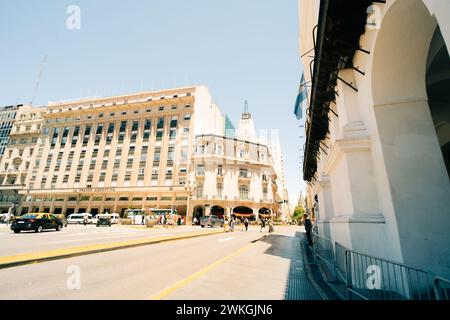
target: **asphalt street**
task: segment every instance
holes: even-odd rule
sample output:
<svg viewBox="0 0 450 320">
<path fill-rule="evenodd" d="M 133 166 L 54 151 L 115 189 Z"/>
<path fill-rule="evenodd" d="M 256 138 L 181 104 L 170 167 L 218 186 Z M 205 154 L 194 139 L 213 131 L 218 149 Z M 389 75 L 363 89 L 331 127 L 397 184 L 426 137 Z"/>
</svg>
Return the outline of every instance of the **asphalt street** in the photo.
<svg viewBox="0 0 450 320">
<path fill-rule="evenodd" d="M 147 228 L 140 229 L 128 226 L 122 226 L 114 225 L 111 227 L 97 227 L 94 225 L 70 225 L 58 232 L 51 230 L 46 230 L 41 233 L 36 233 L 32 231 L 22 232 L 18 234 L 13 233 L 6 225 L 2 225 L 0 229 L 0 256 L 7 256 L 25 253 L 75 247 L 96 244 L 109 243 L 113 242 L 153 237 L 168 236 L 184 232 L 201 231 L 201 227 L 186 226 L 170 228 L 153 229 Z M 207 228 L 203 230 L 208 230 L 211 228 Z"/>
<path fill-rule="evenodd" d="M 275 234 L 260 233 L 258 228 L 252 228 L 247 232 L 238 231 L 233 233 L 212 235 L 204 237 L 179 240 L 120 250 L 8 268 L 0 270 L 0 299 L 184 299 L 188 300 L 205 299 L 282 299 L 286 297 L 287 286 L 292 275 L 293 249 L 298 250 L 296 234 L 302 230 L 298 227 L 278 227 Z M 303 270 L 297 267 L 296 273 L 303 274 Z"/>
</svg>

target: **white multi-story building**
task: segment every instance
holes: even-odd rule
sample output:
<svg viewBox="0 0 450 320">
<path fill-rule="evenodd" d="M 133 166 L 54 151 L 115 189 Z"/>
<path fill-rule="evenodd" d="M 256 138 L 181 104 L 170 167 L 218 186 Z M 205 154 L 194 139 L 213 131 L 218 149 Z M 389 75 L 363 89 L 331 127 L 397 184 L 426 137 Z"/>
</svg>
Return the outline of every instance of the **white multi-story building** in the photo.
<svg viewBox="0 0 450 320">
<path fill-rule="evenodd" d="M 206 215 L 217 212 L 215 205 L 224 209 L 222 213 L 241 213 L 240 208 L 250 208 L 252 213 L 274 214 L 279 216 L 277 184 L 277 175 L 268 146 L 255 142 L 234 137 L 234 127 L 228 117 L 214 104 L 207 88 L 202 86 L 197 86 L 112 97 L 75 101 L 50 103 L 45 108 L 22 107 L 15 117 L 16 122 L 9 139 L 5 154 L 0 163 L 0 191 L 4 201 L 0 206 L 2 210 L 9 211 L 13 203 L 17 205 L 17 213 L 34 212 L 46 212 L 66 214 L 88 212 L 94 214 L 106 212 L 121 213 L 128 209 L 175 209 L 190 222 L 194 214 Z M 208 157 L 222 160 L 210 168 L 210 162 L 204 160 Z"/>
<path fill-rule="evenodd" d="M 43 120 L 42 115 L 45 111 L 45 108 L 33 107 L 29 105 L 24 105 L 19 107 L 9 114 L 15 115 L 9 130 L 8 141 L 5 145 L 3 155 L 0 159 L 0 212 L 10 212 L 10 209 L 14 208 L 19 205 L 20 201 L 19 191 L 25 188 L 27 185 L 28 174 L 34 165 L 35 148 L 41 131 L 41 125 Z"/>
<path fill-rule="evenodd" d="M 282 219 L 281 200 L 283 196 L 279 189 L 277 173 L 275 169 L 273 156 L 268 145 L 257 141 L 256 133 L 250 113 L 246 110 L 242 115 L 235 138 L 226 137 L 223 133 L 219 135 L 209 134 L 196 136 L 195 143 L 195 152 L 192 158 L 190 184 L 194 186 L 190 204 L 193 208 L 194 216 L 198 218 L 204 215 L 214 214 L 220 216 L 248 217 L 252 220 L 256 220 L 261 216 Z"/>
<path fill-rule="evenodd" d="M 437 274 L 450 277 L 450 152 L 450 64 L 448 49 L 450 45 L 450 2 L 446 0 L 389 0 L 385 2 L 355 1 L 300 0 L 301 31 L 300 46 L 306 81 L 311 81 L 306 132 L 307 139 L 304 161 L 304 179 L 310 183 L 312 194 L 318 198 L 318 226 L 321 235 L 350 249 L 431 270 Z"/>
<path fill-rule="evenodd" d="M 3 154 L 9 139 L 10 132 L 16 118 L 17 112 L 23 105 L 17 105 L 15 106 L 8 106 L 0 108 L 0 158 Z"/>
<path fill-rule="evenodd" d="M 186 215 L 187 190 L 185 186 L 195 136 L 204 133 L 216 133 L 225 126 L 225 120 L 218 107 L 213 104 L 209 93 L 206 87 L 198 86 L 96 99 L 49 104 L 46 111 L 39 141 L 36 147 L 36 164 L 30 172 L 29 186 L 20 192 L 26 200 L 22 204 L 22 212 L 48 212 L 68 214 L 76 212 L 90 212 L 94 214 L 103 212 L 120 213 L 129 208 L 141 209 L 156 208 L 177 209 L 180 214 Z"/>
</svg>

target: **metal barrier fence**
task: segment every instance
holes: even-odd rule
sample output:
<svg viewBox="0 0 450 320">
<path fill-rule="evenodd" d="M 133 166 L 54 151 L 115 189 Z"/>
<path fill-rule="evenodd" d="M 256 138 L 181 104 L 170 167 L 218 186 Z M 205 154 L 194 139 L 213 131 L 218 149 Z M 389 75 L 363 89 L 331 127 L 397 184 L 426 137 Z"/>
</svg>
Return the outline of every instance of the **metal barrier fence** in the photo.
<svg viewBox="0 0 450 320">
<path fill-rule="evenodd" d="M 443 277 L 435 277 L 433 281 L 433 286 L 437 301 L 438 300 L 449 300 L 450 290 L 450 280 L 442 278 Z"/>
<path fill-rule="evenodd" d="M 334 251 L 332 241 L 323 237 L 322 237 L 315 233 L 312 234 L 313 245 L 314 257 L 320 259 L 324 262 L 325 262 L 331 272 L 334 274 L 335 265 L 334 262 Z"/>
<path fill-rule="evenodd" d="M 345 283 L 347 282 L 346 261 L 346 253 L 348 249 L 337 242 L 335 242 L 335 255 L 334 253 L 335 261 L 334 260 L 335 268 L 335 276 L 336 280 L 341 281 Z"/>
<path fill-rule="evenodd" d="M 353 299 L 356 294 L 356 299 L 373 300 L 431 300 L 435 299 L 433 288 L 433 275 L 429 272 L 420 269 L 384 259 L 371 256 L 350 250 L 346 250 L 346 276 L 347 280 L 346 285 L 349 299 Z"/>
<path fill-rule="evenodd" d="M 345 284 L 347 293 L 347 299 L 380 300 L 449 300 L 450 296 L 450 281 L 441 277 L 436 277 L 430 272 L 425 270 L 382 258 L 372 256 L 348 249 L 335 241 L 334 248 L 331 240 L 320 236 L 316 233 L 312 233 L 313 243 L 314 260 L 319 259 L 324 262 L 334 276 L 336 281 L 340 281 Z"/>
</svg>

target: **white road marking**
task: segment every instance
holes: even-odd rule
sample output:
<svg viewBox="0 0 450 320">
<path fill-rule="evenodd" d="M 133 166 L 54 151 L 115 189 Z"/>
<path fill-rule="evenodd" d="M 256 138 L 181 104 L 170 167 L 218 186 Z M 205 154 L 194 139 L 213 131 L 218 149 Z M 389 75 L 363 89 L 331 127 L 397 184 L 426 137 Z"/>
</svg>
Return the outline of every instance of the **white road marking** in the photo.
<svg viewBox="0 0 450 320">
<path fill-rule="evenodd" d="M 234 239 L 233 237 L 227 237 L 229 238 L 224 238 L 218 239 L 219 242 L 230 241 Z"/>
</svg>

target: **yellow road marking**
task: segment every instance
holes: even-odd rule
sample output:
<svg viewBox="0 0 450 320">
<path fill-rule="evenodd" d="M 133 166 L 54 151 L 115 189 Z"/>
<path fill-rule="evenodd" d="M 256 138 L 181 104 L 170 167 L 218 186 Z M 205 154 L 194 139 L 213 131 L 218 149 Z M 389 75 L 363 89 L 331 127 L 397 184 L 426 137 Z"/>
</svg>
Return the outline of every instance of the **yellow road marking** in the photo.
<svg viewBox="0 0 450 320">
<path fill-rule="evenodd" d="M 149 299 L 152 300 L 160 300 L 166 297 L 175 291 L 185 286 L 216 268 L 225 262 L 249 250 L 254 243 L 251 243 L 230 254 L 205 267 L 199 271 L 183 279 L 176 283 L 172 286 L 165 289 L 159 293 L 151 296 Z"/>
<path fill-rule="evenodd" d="M 223 230 L 219 229 L 219 231 L 215 231 L 182 233 L 178 235 L 147 238 L 124 241 L 104 244 L 95 244 L 83 246 L 39 252 L 19 254 L 17 255 L 0 257 L 0 268 L 11 265 L 17 265 L 54 259 L 59 258 L 99 252 L 109 251 L 110 250 L 143 245 L 164 241 L 163 242 L 206 235 L 210 235 L 223 233 Z"/>
</svg>

